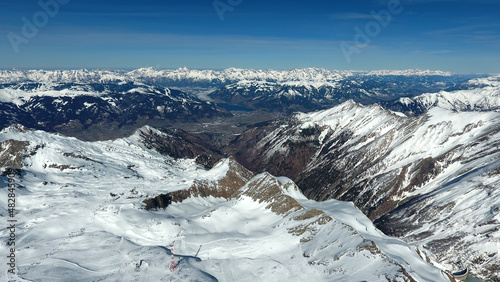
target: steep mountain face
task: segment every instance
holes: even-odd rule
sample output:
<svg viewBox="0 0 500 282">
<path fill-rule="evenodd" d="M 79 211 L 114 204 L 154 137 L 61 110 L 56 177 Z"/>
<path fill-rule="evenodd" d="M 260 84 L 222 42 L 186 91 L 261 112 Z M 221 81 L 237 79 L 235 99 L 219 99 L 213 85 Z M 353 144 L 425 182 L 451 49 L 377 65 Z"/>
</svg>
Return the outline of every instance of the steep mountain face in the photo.
<svg viewBox="0 0 500 282">
<path fill-rule="evenodd" d="M 356 141 L 360 142 L 365 141 L 363 149 L 380 150 L 381 148 L 370 146 L 374 142 L 380 143 L 374 137 L 381 139 L 385 138 L 387 131 L 402 132 L 401 128 L 405 126 L 405 117 L 386 111 L 380 107 L 374 106 L 364 107 L 352 101 L 347 102 L 329 110 L 307 114 L 298 113 L 261 128 L 255 128 L 238 137 L 232 145 L 237 148 L 236 158 L 244 165 L 255 171 L 266 170 L 275 175 L 285 175 L 299 182 L 309 178 L 316 183 L 308 183 L 312 191 L 307 191 L 306 187 L 300 187 L 305 191 L 307 196 L 311 196 L 318 200 L 324 200 L 331 197 L 329 187 L 336 181 L 335 177 L 342 179 L 341 173 L 365 173 L 364 168 L 354 170 L 344 167 L 347 163 L 352 166 L 361 165 L 358 161 L 345 161 L 346 154 L 351 154 L 350 148 L 356 146 Z M 330 170 L 330 173 L 319 172 L 315 175 L 308 176 L 314 172 L 313 168 Z M 367 132 L 373 136 L 372 138 L 364 137 Z M 361 150 L 357 150 L 361 154 L 365 153 Z M 317 163 L 326 161 L 330 163 Z M 414 121 L 416 126 L 419 121 Z"/>
<path fill-rule="evenodd" d="M 317 202 L 307 200 L 299 191 L 298 187 L 289 179 L 276 178 L 266 172 L 252 179 L 234 195 L 238 201 L 246 201 L 250 199 L 276 214 L 284 217 L 285 221 L 273 227 L 279 229 L 284 227 L 290 235 L 298 237 L 303 254 L 309 264 L 315 267 L 319 273 L 323 273 L 325 280 L 345 281 L 385 281 L 412 280 L 419 281 L 431 280 L 440 281 L 445 281 L 449 280 L 445 274 L 428 268 L 414 248 L 406 246 L 395 247 L 402 242 L 386 237 L 373 227 L 369 220 L 350 204 L 333 201 L 320 205 L 325 210 L 320 210 Z M 349 238 L 346 242 L 338 238 Z M 349 272 L 349 279 L 345 276 Z"/>
<path fill-rule="evenodd" d="M 30 143 L 26 141 L 6 140 L 0 142 L 0 167 L 21 167 L 22 164 L 23 154 L 26 148 Z"/>
<path fill-rule="evenodd" d="M 206 167 L 207 168 L 212 168 L 223 157 L 222 153 L 213 146 L 205 142 L 199 138 L 179 129 L 165 129 L 160 131 L 149 126 L 146 126 L 136 131 L 135 135 L 130 138 L 135 138 L 149 149 L 153 149 L 160 153 L 160 154 L 176 158 L 182 158 L 195 159 L 197 163 Z"/>
<path fill-rule="evenodd" d="M 36 84 L 22 84 L 0 89 L 0 106 L 4 111 L 0 112 L 1 128 L 17 123 L 30 128 L 39 129 L 51 132 L 58 132 L 86 140 L 95 140 L 110 139 L 130 134 L 136 129 L 145 125 L 164 126 L 176 121 L 194 121 L 207 118 L 230 116 L 231 114 L 212 103 L 202 101 L 194 96 L 177 90 L 128 83 L 126 84 L 58 84 L 54 85 Z"/>
<path fill-rule="evenodd" d="M 496 177 L 500 158 L 500 114 L 495 112 L 458 112 L 436 107 L 417 117 L 408 117 L 402 114 L 388 111 L 379 106 L 362 106 L 352 101 L 343 104 L 328 110 L 306 114 L 299 113 L 265 127 L 252 129 L 235 140 L 234 145 L 240 153 L 235 156 L 241 163 L 255 171 L 265 170 L 275 175 L 286 175 L 295 181 L 308 198 L 319 200 L 336 199 L 353 202 L 387 234 L 398 236 L 412 242 L 417 243 L 437 261 L 451 268 L 460 260 L 465 264 L 469 264 L 472 271 L 482 278 L 498 279 L 500 225 L 497 209 L 500 205 L 499 183 Z"/>
<path fill-rule="evenodd" d="M 236 192 L 253 178 L 254 174 L 239 164 L 232 158 L 222 160 L 215 165 L 228 167 L 226 173 L 219 176 L 219 179 L 211 180 L 194 180 L 192 186 L 186 190 L 181 190 L 164 194 L 161 194 L 155 197 L 146 199 L 142 202 L 146 205 L 145 210 L 156 210 L 160 208 L 165 209 L 171 204 L 180 203 L 191 198 L 209 198 L 207 197 L 223 198 L 227 200 L 230 200 Z"/>
<path fill-rule="evenodd" d="M 471 90 L 464 90 L 449 92 L 444 91 L 437 93 L 430 93 L 411 98 L 401 98 L 393 102 L 387 102 L 381 103 L 382 107 L 396 111 L 402 112 L 408 115 L 421 115 L 433 107 L 438 107 L 456 111 L 500 111 L 500 83 L 499 86 L 489 86 L 481 88 L 475 88 Z"/>
<path fill-rule="evenodd" d="M 446 275 L 419 256 L 417 248 L 396 239 L 387 237 L 377 230 L 369 220 L 351 204 L 334 201 L 319 203 L 305 199 L 295 184 L 289 179 L 275 177 L 266 173 L 255 176 L 231 159 L 220 160 L 211 170 L 198 165 L 194 159 L 174 158 L 159 153 L 156 148 L 150 148 L 142 134 L 153 129 L 144 128 L 129 138 L 92 143 L 39 131 L 22 132 L 12 127 L 1 131 L 2 154 L 21 157 L 21 173 L 16 175 L 16 257 L 18 261 L 14 276 L 9 276 L 6 263 L 0 266 L 2 280 L 53 280 L 58 278 L 84 280 L 116 280 L 127 281 L 148 279 L 182 281 L 248 281 L 261 280 L 272 281 L 285 280 L 344 281 L 359 280 L 382 281 L 450 281 Z M 169 272 L 170 252 L 165 246 L 175 243 L 175 258 L 177 270 Z M 0 188 L 1 214 L 6 214 L 7 191 Z M 146 208 L 154 199 L 169 203 L 155 210 Z M 8 229 L 1 229 L 0 237 L 4 239 L 10 235 Z M 7 177 L 0 176 L 2 188 L 7 182 Z M 7 246 L 1 245 L 0 252 L 7 252 Z M 170 195 L 174 201 L 158 195 Z"/>
</svg>

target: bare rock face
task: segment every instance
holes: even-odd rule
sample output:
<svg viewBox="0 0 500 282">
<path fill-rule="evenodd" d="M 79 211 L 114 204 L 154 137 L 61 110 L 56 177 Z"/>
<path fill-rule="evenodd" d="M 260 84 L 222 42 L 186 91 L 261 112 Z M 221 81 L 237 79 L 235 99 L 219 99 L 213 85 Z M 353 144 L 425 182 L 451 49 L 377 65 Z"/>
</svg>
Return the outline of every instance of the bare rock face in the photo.
<svg viewBox="0 0 500 282">
<path fill-rule="evenodd" d="M 30 143 L 26 141 L 22 141 L 8 140 L 6 141 L 0 142 L 0 167 L 22 167 L 22 153 Z"/>
<path fill-rule="evenodd" d="M 494 249 L 498 249 L 498 218 L 495 212 L 500 205 L 500 194 L 496 188 L 500 182 L 498 175 L 500 144 L 500 114 L 492 112 L 455 112 L 439 108 L 433 108 L 421 116 L 410 117 L 388 111 L 378 106 L 364 106 L 351 102 L 347 102 L 332 109 L 308 114 L 295 114 L 288 118 L 260 128 L 253 128 L 235 140 L 234 146 L 243 149 L 235 158 L 256 172 L 267 171 L 275 175 L 284 175 L 294 180 L 307 197 L 320 201 L 331 199 L 351 201 L 371 219 L 387 234 L 399 237 L 419 245 L 436 261 L 446 264 L 452 269 L 459 261 L 469 261 L 471 271 L 480 278 L 489 279 L 496 277 L 491 269 L 495 269 L 500 259 L 497 254 L 485 253 L 477 240 Z M 473 199 L 465 200 L 463 195 L 474 195 Z M 469 209 L 474 215 L 462 213 L 463 209 Z M 445 236 L 447 244 L 440 242 Z M 255 138 L 251 144 L 246 141 Z"/>
<path fill-rule="evenodd" d="M 249 181 L 253 176 L 253 174 L 234 160 L 231 158 L 229 159 L 222 160 L 217 164 L 229 167 L 226 173 L 222 178 L 215 180 L 202 180 L 204 181 L 195 180 L 192 186 L 187 190 L 178 191 L 170 194 L 174 202 L 181 202 L 185 199 L 192 197 L 211 197 L 231 199 L 235 193 Z"/>
<path fill-rule="evenodd" d="M 247 197 L 258 203 L 262 204 L 269 210 L 285 219 L 283 224 L 291 235 L 298 237 L 303 251 L 303 255 L 310 265 L 321 267 L 325 273 L 333 274 L 339 271 L 337 264 L 349 261 L 356 261 L 365 260 L 369 263 L 379 264 L 378 269 L 390 268 L 396 270 L 397 275 L 390 276 L 373 273 L 373 279 L 377 280 L 382 278 L 392 281 L 416 281 L 403 265 L 395 262 L 384 250 L 379 247 L 375 241 L 366 238 L 350 225 L 338 221 L 335 216 L 342 216 L 333 212 L 326 212 L 322 210 L 306 208 L 295 197 L 300 194 L 299 189 L 291 180 L 279 179 L 268 173 L 262 173 L 252 179 L 233 196 L 238 200 L 243 200 Z M 435 280 L 446 280 L 446 276 L 436 271 L 441 277 L 434 277 Z M 342 210 L 356 209 L 352 206 L 348 208 L 344 206 Z M 348 240 L 337 240 L 341 238 L 348 238 Z"/>
<path fill-rule="evenodd" d="M 268 173 L 265 173 L 253 179 L 242 189 L 234 196 L 237 197 L 247 196 L 260 203 L 265 203 L 267 204 L 266 208 L 272 210 L 275 214 L 286 216 L 297 211 L 303 210 L 303 207 L 293 198 L 283 193 L 288 189 L 296 189 L 298 192 L 298 187 L 293 183 L 282 184 L 278 180 Z"/>
<path fill-rule="evenodd" d="M 28 149 L 30 142 L 26 141 L 10 140 L 0 141 L 0 167 L 7 167 L 22 168 L 23 164 L 22 165 L 23 158 L 31 154 L 34 154 L 34 152 L 29 152 Z M 36 151 L 37 148 L 33 149 Z"/>
<path fill-rule="evenodd" d="M 148 210 L 153 210 L 164 209 L 167 207 L 172 203 L 172 199 L 170 195 L 168 194 L 161 194 L 157 196 L 156 197 L 144 200 L 143 202 L 145 205 L 145 209 Z"/>
<path fill-rule="evenodd" d="M 212 146 L 208 144 L 201 139 L 190 134 L 185 131 L 178 129 L 166 129 L 163 132 L 147 126 L 138 130 L 136 133 L 139 137 L 142 143 L 149 149 L 153 149 L 157 151 L 161 154 L 175 158 L 183 158 L 196 159 L 197 163 L 202 165 L 207 168 L 212 168 L 218 161 L 222 159 L 222 153 Z"/>
<path fill-rule="evenodd" d="M 310 160 L 319 148 L 318 138 L 321 130 L 317 127 L 313 127 L 303 130 L 296 134 L 297 120 L 292 116 L 261 127 L 251 129 L 235 139 L 230 146 L 236 148 L 235 158 L 246 167 L 252 170 L 260 173 L 266 171 L 274 175 L 283 175 L 295 179 L 306 167 Z M 282 152 L 275 151 L 277 145 L 275 142 L 282 142 L 283 147 L 287 147 Z"/>
<path fill-rule="evenodd" d="M 172 203 L 180 203 L 189 198 L 196 197 L 210 197 L 231 199 L 237 191 L 247 183 L 253 176 L 251 172 L 239 164 L 234 159 L 230 158 L 228 159 L 224 159 L 214 166 L 216 168 L 223 167 L 227 168 L 225 175 L 219 179 L 213 180 L 195 180 L 192 186 L 186 190 L 182 190 L 166 194 L 162 194 L 150 199 L 143 200 L 147 210 L 154 209 L 165 208 Z"/>
</svg>

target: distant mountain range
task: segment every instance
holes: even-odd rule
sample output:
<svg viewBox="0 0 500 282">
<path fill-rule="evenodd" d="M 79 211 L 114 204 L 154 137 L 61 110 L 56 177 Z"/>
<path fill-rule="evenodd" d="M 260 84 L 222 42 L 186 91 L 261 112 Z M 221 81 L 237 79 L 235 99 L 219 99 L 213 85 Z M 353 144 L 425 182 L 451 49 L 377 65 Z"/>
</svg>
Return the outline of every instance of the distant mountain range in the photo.
<svg viewBox="0 0 500 282">
<path fill-rule="evenodd" d="M 364 72 L 334 71 L 312 68 L 286 71 L 229 69 L 223 71 L 178 69 L 174 70 L 156 70 L 151 67 L 132 71 L 104 70 L 61 70 L 55 71 L 33 70 L 0 70 L 0 127 L 18 123 L 30 128 L 41 129 L 94 140 L 99 140 L 126 136 L 142 126 L 168 127 L 180 121 L 193 122 L 233 115 L 228 111 L 262 111 L 287 114 L 296 111 L 313 111 L 328 108 L 350 100 L 365 104 L 393 101 L 401 97 L 414 97 L 422 94 L 457 89 L 466 89 L 477 87 L 471 83 L 487 83 L 492 81 L 482 75 L 455 75 L 447 72 L 417 70 Z M 80 134 L 82 129 L 88 130 L 86 137 Z M 118 134 L 106 134 L 106 132 L 118 132 Z"/>
<path fill-rule="evenodd" d="M 191 121 L 195 122 L 201 119 L 232 116 L 229 112 L 213 103 L 200 100 L 196 96 L 177 90 L 128 82 L 116 84 L 99 84 L 51 83 L 45 84 L 25 83 L 17 84 L 0 89 L 0 127 L 5 127 L 12 124 L 20 124 L 29 128 L 39 129 L 51 132 L 58 132 L 88 140 L 112 139 L 129 135 L 138 128 L 147 125 L 164 127 L 178 121 Z"/>
<path fill-rule="evenodd" d="M 274 82 L 301 81 L 338 81 L 349 77 L 361 75 L 372 76 L 433 76 L 452 77 L 452 73 L 438 71 L 420 70 L 392 71 L 334 71 L 316 68 L 296 69 L 287 71 L 271 70 L 255 70 L 231 68 L 222 71 L 208 70 L 190 70 L 186 68 L 182 68 L 175 70 L 157 70 L 153 68 L 142 68 L 132 71 L 110 70 L 88 70 L 84 69 L 78 70 L 0 70 L 0 84 L 31 82 L 40 83 L 99 83 L 122 82 L 139 82 L 169 86 L 176 84 L 192 86 L 204 85 L 221 86 L 230 84 L 245 80 L 252 80 Z"/>
</svg>

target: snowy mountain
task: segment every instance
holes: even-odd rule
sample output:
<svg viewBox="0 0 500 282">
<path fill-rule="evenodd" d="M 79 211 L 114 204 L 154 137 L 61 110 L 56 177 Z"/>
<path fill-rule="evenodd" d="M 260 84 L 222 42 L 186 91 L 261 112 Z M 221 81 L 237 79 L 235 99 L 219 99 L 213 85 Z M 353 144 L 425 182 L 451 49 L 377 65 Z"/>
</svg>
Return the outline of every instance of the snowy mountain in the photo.
<svg viewBox="0 0 500 282">
<path fill-rule="evenodd" d="M 340 99 L 346 99 L 341 96 L 336 96 L 334 92 L 337 87 L 337 83 L 321 82 L 309 84 L 302 82 L 295 83 L 287 82 L 282 84 L 271 82 L 249 81 L 242 81 L 227 86 L 209 94 L 209 98 L 232 105 L 241 106 L 250 109 L 263 109 L 281 112 L 310 111 L 334 103 Z"/>
<path fill-rule="evenodd" d="M 321 203 L 305 199 L 295 184 L 289 179 L 275 177 L 267 173 L 254 176 L 231 159 L 223 159 L 208 169 L 196 163 L 195 159 L 175 158 L 162 154 L 148 144 L 148 135 L 168 136 L 147 126 L 128 138 L 92 143 L 39 131 L 29 131 L 20 127 L 9 127 L 0 133 L 0 166 L 4 172 L 0 178 L 2 187 L 6 187 L 9 175 L 7 166 L 19 165 L 20 169 L 14 171 L 16 206 L 15 275 L 8 274 L 5 262 L 0 268 L 3 279 L 54 281 L 80 280 L 131 281 L 219 281 L 253 281 L 257 280 L 276 281 L 364 281 L 449 281 L 448 276 L 439 269 L 426 262 L 418 248 L 382 234 L 365 216 L 350 203 L 344 203 L 333 200 Z M 160 195 L 185 195 L 180 199 L 167 203 L 164 208 L 146 209 L 148 203 Z M 7 216 L 7 189 L 0 189 L 1 215 Z M 175 244 L 174 251 L 176 270 L 170 273 L 170 244 Z M 4 240 L 10 236 L 9 229 L 0 230 L 0 236 Z M 0 246 L 2 254 L 7 253 L 7 246 Z"/>
<path fill-rule="evenodd" d="M 12 124 L 21 124 L 26 127 L 75 136 L 85 140 L 97 140 L 110 139 L 129 135 L 135 130 L 143 125 L 147 125 L 163 127 L 176 121 L 195 121 L 206 118 L 232 116 L 229 112 L 209 102 L 202 101 L 193 95 L 177 90 L 133 83 L 105 84 L 71 84 L 18 84 L 0 89 L 0 127 L 4 128 Z"/>
<path fill-rule="evenodd" d="M 0 70 L 0 84 L 10 84 L 27 82 L 42 83 L 98 83 L 121 82 L 136 82 L 164 84 L 173 83 L 179 85 L 208 85 L 217 86 L 234 83 L 239 81 L 246 80 L 273 81 L 277 82 L 298 80 L 301 81 L 320 80 L 327 81 L 335 81 L 343 78 L 347 76 L 351 76 L 354 72 L 346 71 L 332 71 L 321 69 L 312 68 L 306 69 L 296 69 L 288 71 L 268 70 L 254 70 L 231 68 L 222 71 L 208 70 L 190 70 L 186 68 L 180 68 L 176 70 L 157 70 L 153 68 L 143 68 L 131 71 L 109 70 L 59 70 L 55 71 L 35 70 Z"/>
<path fill-rule="evenodd" d="M 220 86 L 233 83 L 244 80 L 268 81 L 272 82 L 295 81 L 309 81 L 313 80 L 330 81 L 336 81 L 348 76 L 352 76 L 355 72 L 345 71 L 332 71 L 321 69 L 312 68 L 306 69 L 296 69 L 288 71 L 268 70 L 254 70 L 231 68 L 222 71 L 208 70 L 190 70 L 186 68 L 180 68 L 176 70 L 157 70 L 153 68 L 143 68 L 131 71 L 109 70 L 59 70 L 55 71 L 35 70 L 0 70 L 0 84 L 14 84 L 27 82 L 36 83 L 99 83 L 122 82 L 141 82 L 150 84 L 186 86 Z"/>
<path fill-rule="evenodd" d="M 234 141 L 237 160 L 255 172 L 268 171 L 275 175 L 284 175 L 293 179 L 308 198 L 319 200 L 336 199 L 353 202 L 386 233 L 416 244 L 434 261 L 448 268 L 461 263 L 469 265 L 471 272 L 484 279 L 499 279 L 500 253 L 500 219 L 498 211 L 500 200 L 498 169 L 500 165 L 500 112 L 457 112 L 435 106 L 417 117 L 409 117 L 403 114 L 389 111 L 377 105 L 363 106 L 351 100 L 331 109 L 307 114 L 298 113 L 266 126 L 251 129 Z"/>
<path fill-rule="evenodd" d="M 384 80 L 393 81 L 395 77 L 404 80 L 424 80 L 430 83 L 437 83 L 446 84 L 460 82 L 465 82 L 472 78 L 483 78 L 485 75 L 458 75 L 440 71 L 420 70 L 388 71 L 341 71 L 312 68 L 285 70 L 260 70 L 231 68 L 219 71 L 213 70 L 192 70 L 185 68 L 181 68 L 174 70 L 157 70 L 153 68 L 143 68 L 131 71 L 113 70 L 37 70 L 0 70 L 0 84 L 7 85 L 26 83 L 51 84 L 71 83 L 76 84 L 99 84 L 136 82 L 157 86 L 179 88 L 186 87 L 190 88 L 199 87 L 210 89 L 217 88 L 243 81 L 269 82 L 280 83 L 298 83 L 302 85 L 313 85 L 333 83 L 341 81 L 348 81 L 361 79 L 366 80 Z"/>
<path fill-rule="evenodd" d="M 402 112 L 409 115 L 419 115 L 424 113 L 433 107 L 438 107 L 456 111 L 500 111 L 500 83 L 497 87 L 489 86 L 482 88 L 475 88 L 471 90 L 462 90 L 449 92 L 445 91 L 437 93 L 430 93 L 411 98 L 405 97 L 394 102 L 380 103 L 386 108 L 396 111 Z"/>
<path fill-rule="evenodd" d="M 455 75 L 443 72 L 414 70 L 402 71 L 381 71 L 371 72 L 333 71 L 315 68 L 295 69 L 287 71 L 267 70 L 249 70 L 232 68 L 220 71 L 179 69 L 175 70 L 157 70 L 150 67 L 131 71 L 109 70 L 0 70 L 0 128 L 15 124 L 22 124 L 27 127 L 65 134 L 87 140 L 102 140 L 127 136 L 137 129 L 145 125 L 162 128 L 177 122 L 197 122 L 203 119 L 215 119 L 232 115 L 208 100 L 214 102 L 231 111 L 262 111 L 272 114 L 291 113 L 297 111 L 307 112 L 331 107 L 351 99 L 359 103 L 368 104 L 384 101 L 392 101 L 401 97 L 412 97 L 426 93 L 458 88 L 469 88 L 463 85 L 472 78 L 483 79 L 482 75 Z"/>
<path fill-rule="evenodd" d="M 494 76 L 479 78 L 472 79 L 466 83 L 464 84 L 472 88 L 488 87 L 487 86 L 495 87 L 499 87 L 500 85 L 500 75 L 494 75 Z"/>
<path fill-rule="evenodd" d="M 179 129 L 164 129 L 161 131 L 155 129 L 148 126 L 146 126 L 136 131 L 136 132 L 141 138 L 141 142 L 149 149 L 153 149 L 161 154 L 176 158 L 182 158 L 195 159 L 196 163 L 204 166 L 207 168 L 211 168 L 219 161 L 223 158 L 223 153 L 218 150 L 215 146 L 207 143 L 200 138 Z"/>
<path fill-rule="evenodd" d="M 175 70 L 157 70 L 150 67 L 131 71 L 109 70 L 0 70 L 0 129 L 17 123 L 30 128 L 55 132 L 89 141 L 106 140 L 128 136 L 146 124 L 157 128 L 180 127 L 185 130 L 196 130 L 200 123 L 224 124 L 217 128 L 218 132 L 207 134 L 206 142 L 226 143 L 235 134 L 240 133 L 253 123 L 270 120 L 280 115 L 299 111 L 308 112 L 331 107 L 351 99 L 364 104 L 394 100 L 401 97 L 409 97 L 450 88 L 469 88 L 463 84 L 473 77 L 479 78 L 483 76 L 455 75 L 447 73 L 416 70 L 367 72 L 333 71 L 318 68 L 296 69 L 287 71 L 230 69 L 220 71 L 179 69 Z M 232 124 L 237 126 L 227 130 Z M 235 116 L 233 120 L 226 118 Z"/>
<path fill-rule="evenodd" d="M 441 73 L 431 74 L 427 72 L 372 72 L 368 73 L 354 73 L 350 76 L 333 80 L 318 76 L 317 79 L 280 81 L 244 80 L 223 87 L 207 95 L 215 101 L 255 109 L 266 109 L 272 111 L 286 112 L 290 113 L 296 111 L 311 111 L 328 108 L 342 103 L 348 100 L 352 100 L 364 104 L 392 101 L 401 97 L 414 97 L 424 93 L 441 91 L 446 89 L 463 87 L 462 83 L 468 80 L 468 76 L 452 75 Z"/>
<path fill-rule="evenodd" d="M 0 148 L 1 188 L 6 187 L 8 171 L 16 173 L 17 267 L 20 280 L 93 280 L 256 281 L 448 281 L 448 272 L 466 264 L 473 275 L 488 281 L 500 281 L 500 194 L 498 188 L 500 181 L 500 90 L 499 76 L 463 75 L 418 70 L 361 72 L 335 71 L 311 68 L 286 71 L 229 69 L 225 70 L 158 70 L 147 68 L 130 71 L 101 70 L 47 71 L 0 70 Z M 170 243 L 175 242 L 177 271 L 169 272 Z M 6 189 L 0 189 L 1 214 L 8 217 Z M 1 229 L 0 236 L 7 239 L 9 230 Z M 84 140 L 115 140 L 88 143 Z"/>
<path fill-rule="evenodd" d="M 21 70 L 14 69 L 10 70 L 0 70 L 0 84 L 27 82 L 48 83 L 103 83 L 121 81 L 131 81 L 162 79 L 173 81 L 189 81 L 190 83 L 203 81 L 221 84 L 226 84 L 244 80 L 253 80 L 275 82 L 298 81 L 337 81 L 346 77 L 358 74 L 363 74 L 371 76 L 453 76 L 454 74 L 448 72 L 424 70 L 406 70 L 396 71 L 392 70 L 370 71 L 343 71 L 329 70 L 317 68 L 310 68 L 286 70 L 262 70 L 230 68 L 221 71 L 213 70 L 192 70 L 185 68 L 181 68 L 174 70 L 159 70 L 150 67 L 148 68 L 142 68 L 130 71 L 116 70 Z"/>
</svg>

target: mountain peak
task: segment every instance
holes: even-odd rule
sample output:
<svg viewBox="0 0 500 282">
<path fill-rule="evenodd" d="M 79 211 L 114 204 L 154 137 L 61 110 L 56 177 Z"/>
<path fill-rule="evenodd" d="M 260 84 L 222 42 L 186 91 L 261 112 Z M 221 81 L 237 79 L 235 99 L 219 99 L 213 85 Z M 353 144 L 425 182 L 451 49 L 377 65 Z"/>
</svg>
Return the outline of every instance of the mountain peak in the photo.
<svg viewBox="0 0 500 282">
<path fill-rule="evenodd" d="M 295 199 L 288 195 L 289 191 L 290 190 L 298 194 L 299 189 L 295 184 L 289 182 L 284 184 L 275 177 L 266 172 L 255 177 L 250 181 L 237 193 L 236 197 L 240 198 L 244 196 L 249 197 L 260 203 L 267 203 L 266 208 L 271 210 L 277 214 L 286 216 L 292 213 L 304 209 Z"/>
<path fill-rule="evenodd" d="M 401 98 L 394 102 L 383 103 L 384 107 L 393 110 L 414 115 L 420 115 L 435 107 L 441 108 L 454 111 L 480 112 L 493 111 L 500 111 L 500 83 L 495 87 L 493 83 L 488 86 L 477 88 L 467 90 L 445 91 L 441 91 L 437 93 L 427 93 L 412 98 L 408 97 Z"/>
</svg>

